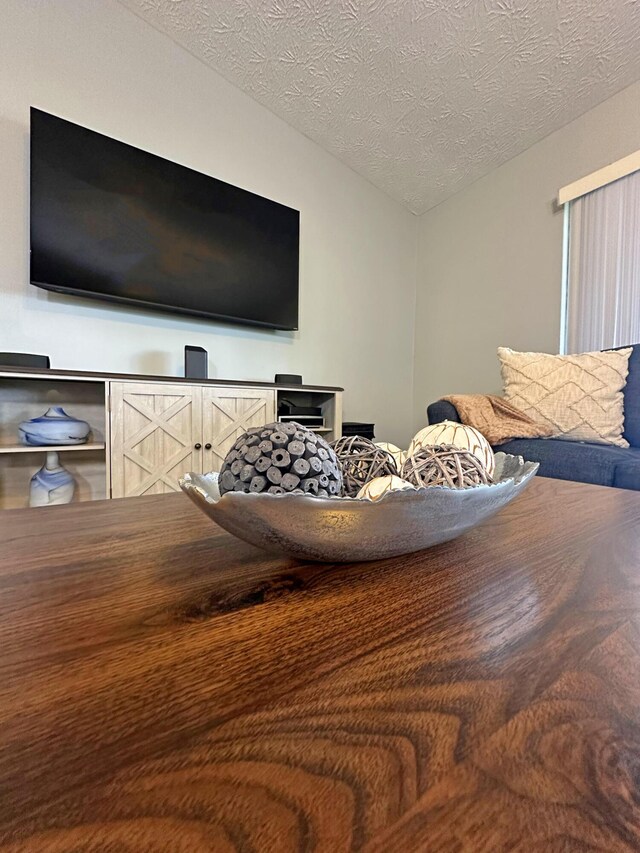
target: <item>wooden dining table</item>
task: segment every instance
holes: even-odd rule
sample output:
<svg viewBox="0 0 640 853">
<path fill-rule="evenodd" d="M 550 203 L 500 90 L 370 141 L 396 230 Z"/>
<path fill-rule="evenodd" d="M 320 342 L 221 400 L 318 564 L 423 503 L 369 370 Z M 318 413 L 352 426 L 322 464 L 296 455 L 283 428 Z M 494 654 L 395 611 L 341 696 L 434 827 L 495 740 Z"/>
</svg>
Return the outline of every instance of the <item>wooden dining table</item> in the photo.
<svg viewBox="0 0 640 853">
<path fill-rule="evenodd" d="M 287 853 L 297 851 L 473 851 L 638 851 L 640 847 L 640 493 L 537 478 L 527 491 L 499 514 L 455 541 L 403 557 L 357 564 L 309 564 L 262 552 L 216 527 L 181 493 L 0 513 L 0 852 L 66 853 L 244 851 Z"/>
</svg>

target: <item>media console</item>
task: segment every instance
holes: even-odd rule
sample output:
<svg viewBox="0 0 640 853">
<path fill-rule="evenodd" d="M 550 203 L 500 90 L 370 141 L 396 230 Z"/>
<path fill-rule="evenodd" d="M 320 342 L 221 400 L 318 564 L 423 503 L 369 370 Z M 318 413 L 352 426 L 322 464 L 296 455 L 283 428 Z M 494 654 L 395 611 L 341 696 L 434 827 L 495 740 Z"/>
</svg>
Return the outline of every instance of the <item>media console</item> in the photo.
<svg viewBox="0 0 640 853">
<path fill-rule="evenodd" d="M 238 436 L 248 428 L 277 419 L 279 402 L 284 399 L 301 406 L 320 407 L 325 427 L 315 428 L 330 442 L 342 434 L 342 388 L 304 385 L 284 386 L 271 383 L 218 380 L 189 380 L 171 377 L 21 368 L 0 368 L 0 509 L 23 507 L 27 504 L 30 478 L 41 467 L 46 449 L 64 452 L 61 461 L 76 479 L 75 501 L 155 494 L 178 491 L 177 479 L 188 471 L 205 472 L 219 469 L 224 457 Z M 53 404 L 91 424 L 92 432 L 88 444 L 42 448 L 23 446 L 18 439 L 18 423 L 41 415 Z"/>
</svg>

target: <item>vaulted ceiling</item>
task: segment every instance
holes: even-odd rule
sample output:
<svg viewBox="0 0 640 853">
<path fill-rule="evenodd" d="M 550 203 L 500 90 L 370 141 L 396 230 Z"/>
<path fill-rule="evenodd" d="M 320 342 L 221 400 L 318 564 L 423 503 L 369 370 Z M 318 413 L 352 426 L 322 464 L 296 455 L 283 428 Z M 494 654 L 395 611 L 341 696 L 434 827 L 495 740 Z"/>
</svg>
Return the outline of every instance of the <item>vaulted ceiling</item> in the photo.
<svg viewBox="0 0 640 853">
<path fill-rule="evenodd" d="M 121 0 L 124 4 L 267 107 L 417 214 L 426 211 L 629 84 L 640 79 L 640 4 L 635 0 Z"/>
</svg>

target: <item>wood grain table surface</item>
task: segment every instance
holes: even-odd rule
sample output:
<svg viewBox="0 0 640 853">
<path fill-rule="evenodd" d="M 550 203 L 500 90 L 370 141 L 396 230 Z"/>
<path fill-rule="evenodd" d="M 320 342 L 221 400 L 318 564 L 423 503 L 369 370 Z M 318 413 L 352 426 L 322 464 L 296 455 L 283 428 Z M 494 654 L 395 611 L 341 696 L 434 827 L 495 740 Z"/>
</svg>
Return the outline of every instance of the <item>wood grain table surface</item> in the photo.
<svg viewBox="0 0 640 853">
<path fill-rule="evenodd" d="M 640 851 L 640 493 L 537 478 L 525 494 L 494 518 L 457 540 L 414 555 L 363 564 L 305 564 L 267 555 L 219 530 L 181 494 L 0 513 L 0 851 L 136 852 L 264 851 L 430 851 Z"/>
</svg>

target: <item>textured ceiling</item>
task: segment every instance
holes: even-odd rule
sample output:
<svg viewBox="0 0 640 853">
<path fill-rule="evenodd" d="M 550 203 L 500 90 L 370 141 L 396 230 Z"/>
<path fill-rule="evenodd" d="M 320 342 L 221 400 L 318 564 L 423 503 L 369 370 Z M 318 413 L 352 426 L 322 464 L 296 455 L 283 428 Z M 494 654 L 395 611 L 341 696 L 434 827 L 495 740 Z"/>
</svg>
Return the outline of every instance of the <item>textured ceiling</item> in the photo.
<svg viewBox="0 0 640 853">
<path fill-rule="evenodd" d="M 640 3 L 636 0 L 121 0 L 124 4 L 393 197 L 417 213 L 424 212 L 640 77 Z"/>
</svg>

